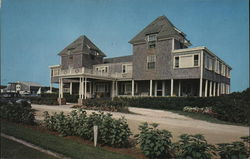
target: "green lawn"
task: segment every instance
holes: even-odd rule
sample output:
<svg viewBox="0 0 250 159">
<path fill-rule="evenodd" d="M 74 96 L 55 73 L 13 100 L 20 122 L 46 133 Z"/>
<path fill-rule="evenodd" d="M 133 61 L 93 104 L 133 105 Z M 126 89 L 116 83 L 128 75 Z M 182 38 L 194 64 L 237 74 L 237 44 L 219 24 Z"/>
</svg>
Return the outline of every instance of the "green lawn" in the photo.
<svg viewBox="0 0 250 159">
<path fill-rule="evenodd" d="M 24 127 L 24 126 L 11 123 L 3 121 L 1 121 L 2 130 L 0 130 L 4 133 L 26 141 L 32 143 L 45 149 L 48 149 L 54 152 L 76 159 L 128 159 L 132 159 L 133 157 L 128 156 L 104 150 L 104 149 L 98 147 L 96 148 L 92 146 L 81 144 L 71 140 L 61 137 L 40 132 L 40 131 L 29 128 Z"/>
<path fill-rule="evenodd" d="M 55 157 L 51 156 L 36 150 L 28 147 L 24 145 L 13 141 L 5 138 L 3 137 L 1 137 L 1 158 L 12 159 L 56 159 Z"/>
<path fill-rule="evenodd" d="M 239 123 L 234 123 L 223 121 L 220 120 L 208 115 L 204 114 L 191 112 L 187 112 L 175 110 L 166 110 L 168 111 L 179 114 L 180 115 L 182 115 L 187 116 L 191 118 L 205 121 L 213 123 L 222 124 L 234 125 L 241 126 L 247 126 Z"/>
</svg>

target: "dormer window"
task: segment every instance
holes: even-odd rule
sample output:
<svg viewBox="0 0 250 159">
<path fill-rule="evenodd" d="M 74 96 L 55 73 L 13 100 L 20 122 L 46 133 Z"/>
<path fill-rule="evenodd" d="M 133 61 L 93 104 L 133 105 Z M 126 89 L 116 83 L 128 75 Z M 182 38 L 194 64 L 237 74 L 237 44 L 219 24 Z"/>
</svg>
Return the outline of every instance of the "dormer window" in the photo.
<svg viewBox="0 0 250 159">
<path fill-rule="evenodd" d="M 151 42 L 156 41 L 156 34 L 152 34 L 148 35 L 148 42 Z"/>
</svg>

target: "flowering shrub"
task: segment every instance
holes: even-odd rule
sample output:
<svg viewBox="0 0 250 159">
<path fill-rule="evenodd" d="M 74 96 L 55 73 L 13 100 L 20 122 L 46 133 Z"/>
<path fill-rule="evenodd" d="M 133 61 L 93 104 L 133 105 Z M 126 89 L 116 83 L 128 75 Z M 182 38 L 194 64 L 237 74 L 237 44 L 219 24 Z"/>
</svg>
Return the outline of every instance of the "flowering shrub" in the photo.
<svg viewBox="0 0 250 159">
<path fill-rule="evenodd" d="M 82 137 L 85 139 L 93 140 L 93 126 L 96 125 L 98 126 L 98 143 L 115 147 L 125 147 L 129 145 L 129 136 L 132 135 L 127 123 L 126 119 L 123 118 L 117 119 L 112 118 L 112 114 L 97 113 L 93 113 L 87 117 L 87 113 L 81 109 L 72 111 L 68 116 L 63 113 L 55 113 L 50 116 L 48 112 L 44 112 L 44 126 L 53 131 L 56 131 L 65 136 L 73 135 Z"/>
<path fill-rule="evenodd" d="M 213 112 L 212 107 L 206 107 L 202 108 L 196 107 L 185 106 L 183 109 L 183 111 L 188 112 L 192 112 L 205 114 L 215 116 L 216 114 L 217 113 Z"/>
</svg>

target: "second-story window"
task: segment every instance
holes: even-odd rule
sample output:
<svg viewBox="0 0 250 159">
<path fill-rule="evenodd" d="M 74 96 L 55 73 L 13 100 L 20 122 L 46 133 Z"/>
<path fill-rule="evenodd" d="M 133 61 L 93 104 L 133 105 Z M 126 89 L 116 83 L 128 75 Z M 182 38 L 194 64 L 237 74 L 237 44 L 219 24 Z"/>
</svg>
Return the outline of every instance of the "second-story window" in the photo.
<svg viewBox="0 0 250 159">
<path fill-rule="evenodd" d="M 126 65 L 122 65 L 122 73 L 126 73 Z"/>
<path fill-rule="evenodd" d="M 147 57 L 147 68 L 150 69 L 155 69 L 156 57 L 155 55 L 150 55 L 148 56 Z"/>
<path fill-rule="evenodd" d="M 198 66 L 199 64 L 199 55 L 194 55 L 194 66 Z"/>
<path fill-rule="evenodd" d="M 148 42 L 151 42 L 156 41 L 156 34 L 152 34 L 148 35 Z"/>
<path fill-rule="evenodd" d="M 174 65 L 175 63 L 175 68 L 179 68 L 179 57 L 175 57 L 175 62 Z"/>
</svg>

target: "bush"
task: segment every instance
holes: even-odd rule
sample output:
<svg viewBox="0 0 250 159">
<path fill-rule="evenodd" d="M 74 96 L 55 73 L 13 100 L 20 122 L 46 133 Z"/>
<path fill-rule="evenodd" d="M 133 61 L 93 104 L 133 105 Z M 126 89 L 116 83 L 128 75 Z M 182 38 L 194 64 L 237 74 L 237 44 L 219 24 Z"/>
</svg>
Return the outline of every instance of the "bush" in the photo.
<svg viewBox="0 0 250 159">
<path fill-rule="evenodd" d="M 145 155 L 146 156 L 152 159 L 159 158 L 169 158 L 171 157 L 170 153 L 171 149 L 171 140 L 170 138 L 172 137 L 171 133 L 166 130 L 161 130 L 157 129 L 158 124 L 151 124 L 149 127 L 148 123 L 143 123 L 143 124 L 139 126 L 140 134 L 138 134 L 135 136 L 137 141 L 140 145 L 140 147 L 142 151 Z"/>
<path fill-rule="evenodd" d="M 203 136 L 198 134 L 196 135 L 190 135 L 184 134 L 180 136 L 180 141 L 176 143 L 175 144 L 175 149 L 176 157 L 180 159 L 211 159 L 213 155 L 217 155 L 215 153 L 215 147 L 211 145 L 207 144 L 207 142 Z"/>
<path fill-rule="evenodd" d="M 88 99 L 84 100 L 83 107 L 83 108 L 97 110 L 105 111 L 120 112 L 128 113 L 129 112 L 128 108 L 122 99 L 118 98 L 114 98 L 113 100 L 109 99 Z"/>
<path fill-rule="evenodd" d="M 245 158 L 249 157 L 250 153 L 245 144 L 243 143 L 249 144 L 250 142 L 249 143 L 250 136 L 246 136 L 248 137 L 242 137 L 240 138 L 244 141 L 243 142 L 237 141 L 238 142 L 227 143 L 217 144 L 218 146 L 217 150 L 219 155 L 220 155 L 221 159 L 236 159 L 234 158 L 241 159 L 247 159 Z"/>
<path fill-rule="evenodd" d="M 34 115 L 34 111 L 35 110 L 31 109 L 31 105 L 27 102 L 25 101 L 20 102 L 22 103 L 11 103 L 1 102 L 0 105 L 0 116 L 2 119 L 6 119 L 6 120 L 18 123 L 30 124 L 34 124 L 34 119 L 35 119 Z"/>
<path fill-rule="evenodd" d="M 65 115 L 62 113 L 58 113 L 60 114 L 55 113 L 50 116 L 48 112 L 44 112 L 44 118 L 45 116 L 44 123 L 45 127 L 51 130 L 56 131 L 66 136 L 69 135 L 73 135 L 83 137 L 84 139 L 88 139 L 93 140 L 93 126 L 96 125 L 98 126 L 98 143 L 115 147 L 126 147 L 129 143 L 129 136 L 132 134 L 128 126 L 127 122 L 123 117 L 117 120 L 112 118 L 112 114 L 96 113 L 92 113 L 91 115 L 87 116 L 86 112 L 80 109 L 72 111 L 69 115 Z"/>
<path fill-rule="evenodd" d="M 246 159 L 248 157 L 247 152 L 247 150 L 243 142 L 235 142 L 231 143 L 228 143 L 218 144 L 219 148 L 218 146 L 218 151 L 221 158 L 222 159 L 236 159 L 234 158 L 241 159 Z"/>
</svg>

